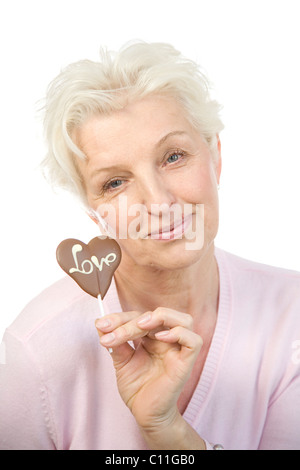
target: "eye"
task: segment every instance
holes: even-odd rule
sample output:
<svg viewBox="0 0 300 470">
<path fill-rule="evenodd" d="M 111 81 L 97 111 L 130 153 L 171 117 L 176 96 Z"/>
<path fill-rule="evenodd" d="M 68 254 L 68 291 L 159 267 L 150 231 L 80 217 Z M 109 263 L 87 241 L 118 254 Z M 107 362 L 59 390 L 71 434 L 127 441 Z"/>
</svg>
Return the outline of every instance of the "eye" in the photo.
<svg viewBox="0 0 300 470">
<path fill-rule="evenodd" d="M 172 154 L 169 158 L 168 156 L 167 162 L 169 163 L 173 163 L 179 159 L 181 157 L 177 154 Z"/>
<path fill-rule="evenodd" d="M 114 179 L 116 180 L 111 180 L 106 183 L 105 184 L 103 187 L 103 191 L 106 192 L 106 191 L 118 189 L 123 183 L 123 180 L 119 179 Z"/>
<path fill-rule="evenodd" d="M 166 163 L 173 164 L 182 159 L 184 155 L 183 152 L 177 151 L 173 153 L 167 158 Z"/>
<path fill-rule="evenodd" d="M 117 180 L 111 181 L 109 185 L 110 185 L 111 188 L 115 189 L 115 188 L 120 186 L 122 184 L 122 180 L 118 179 Z"/>
</svg>

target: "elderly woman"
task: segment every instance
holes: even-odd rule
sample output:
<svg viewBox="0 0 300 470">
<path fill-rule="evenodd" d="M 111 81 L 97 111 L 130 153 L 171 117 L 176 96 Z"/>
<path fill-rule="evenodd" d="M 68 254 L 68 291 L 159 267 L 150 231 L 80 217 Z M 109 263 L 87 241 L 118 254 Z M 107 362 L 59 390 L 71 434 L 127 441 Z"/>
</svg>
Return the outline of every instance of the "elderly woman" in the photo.
<svg viewBox="0 0 300 470">
<path fill-rule="evenodd" d="M 0 441 L 2 449 L 254 449 L 300 449 L 300 274 L 247 261 L 214 247 L 218 226 L 218 187 L 221 170 L 220 132 L 223 128 L 217 103 L 210 98 L 207 81 L 194 63 L 184 58 L 169 45 L 138 42 L 126 47 L 114 55 L 104 51 L 100 62 L 83 61 L 70 65 L 52 83 L 47 94 L 45 126 L 49 149 L 45 164 L 52 181 L 79 196 L 89 214 L 105 234 L 114 235 L 122 250 L 122 259 L 104 301 L 107 315 L 99 319 L 97 300 L 87 294 L 69 277 L 60 280 L 33 300 L 7 330 L 5 336 L 6 364 L 1 366 Z M 140 207 L 138 218 L 132 207 Z"/>
</svg>

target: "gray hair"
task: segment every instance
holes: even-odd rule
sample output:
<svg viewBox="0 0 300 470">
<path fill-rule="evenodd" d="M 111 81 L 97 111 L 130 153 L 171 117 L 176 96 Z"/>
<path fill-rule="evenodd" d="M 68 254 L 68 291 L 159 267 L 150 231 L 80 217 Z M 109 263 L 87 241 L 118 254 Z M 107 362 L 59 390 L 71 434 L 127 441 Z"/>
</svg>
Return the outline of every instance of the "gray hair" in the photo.
<svg viewBox="0 0 300 470">
<path fill-rule="evenodd" d="M 86 157 L 74 142 L 74 131 L 92 116 L 96 114 L 106 115 L 125 106 L 131 100 L 137 100 L 149 95 L 158 94 L 171 97 L 179 102 L 192 125 L 198 129 L 209 145 L 213 146 L 217 136 L 224 127 L 219 115 L 220 105 L 210 97 L 210 84 L 195 62 L 184 57 L 171 45 L 163 43 L 155 43 L 135 42 L 125 46 L 117 52 L 111 52 L 103 48 L 100 52 L 100 61 L 83 60 L 70 64 L 50 83 L 46 94 L 44 110 L 44 126 L 47 149 L 47 155 L 42 163 L 42 167 L 47 178 L 54 187 L 64 188 L 78 196 L 86 203 L 85 193 L 81 178 L 76 166 L 74 155 L 82 159 Z"/>
</svg>

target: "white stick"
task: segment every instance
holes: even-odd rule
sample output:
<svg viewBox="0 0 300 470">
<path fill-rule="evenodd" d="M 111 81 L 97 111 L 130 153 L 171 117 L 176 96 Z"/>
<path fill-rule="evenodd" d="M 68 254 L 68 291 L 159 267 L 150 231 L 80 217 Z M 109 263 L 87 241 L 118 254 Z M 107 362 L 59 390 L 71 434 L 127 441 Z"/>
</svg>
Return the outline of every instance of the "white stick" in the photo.
<svg viewBox="0 0 300 470">
<path fill-rule="evenodd" d="M 103 304 L 101 296 L 101 294 L 99 294 L 98 297 L 98 301 L 100 309 L 101 317 L 104 317 L 105 315 L 104 307 Z"/>
<path fill-rule="evenodd" d="M 101 317 L 104 317 L 106 314 L 104 308 L 102 298 L 100 293 L 98 296 L 98 305 L 99 303 Z M 113 352 L 112 348 L 108 348 L 109 353 L 112 353 Z"/>
</svg>

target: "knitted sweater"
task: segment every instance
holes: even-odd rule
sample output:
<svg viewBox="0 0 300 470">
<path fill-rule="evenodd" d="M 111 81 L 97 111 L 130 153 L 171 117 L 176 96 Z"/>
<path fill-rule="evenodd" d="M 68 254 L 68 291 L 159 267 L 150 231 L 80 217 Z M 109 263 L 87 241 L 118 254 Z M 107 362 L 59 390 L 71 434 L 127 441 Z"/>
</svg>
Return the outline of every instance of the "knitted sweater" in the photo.
<svg viewBox="0 0 300 470">
<path fill-rule="evenodd" d="M 100 344 L 93 321 L 100 316 L 97 300 L 83 292 L 74 281 L 66 277 L 52 285 L 31 302 L 5 332 L 2 347 L 3 355 L 0 367 L 0 449 L 117 450 L 138 450 L 147 449 L 132 415 L 119 396 L 111 356 Z M 216 255 L 220 276 L 220 295 L 218 317 L 214 335 L 201 377 L 183 416 L 206 442 L 209 450 L 213 444 L 222 444 L 225 449 L 300 449 L 300 274 L 248 261 L 216 248 Z M 106 312 L 121 312 L 115 283 L 113 281 L 105 299 Z"/>
</svg>

